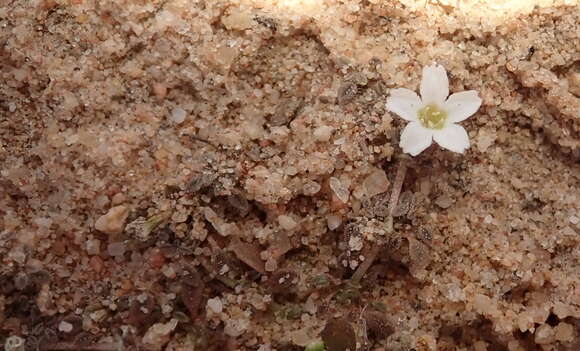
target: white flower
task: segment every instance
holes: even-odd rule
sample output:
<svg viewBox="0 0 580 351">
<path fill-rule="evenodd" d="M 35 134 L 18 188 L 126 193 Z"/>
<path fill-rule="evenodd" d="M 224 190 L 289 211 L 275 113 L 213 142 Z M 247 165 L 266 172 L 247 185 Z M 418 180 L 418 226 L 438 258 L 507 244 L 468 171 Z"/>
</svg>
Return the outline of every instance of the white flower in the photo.
<svg viewBox="0 0 580 351">
<path fill-rule="evenodd" d="M 424 66 L 420 90 L 421 98 L 414 92 L 408 89 L 400 88 L 392 90 L 386 104 L 388 110 L 395 113 L 404 119 L 410 122 L 403 130 L 400 141 L 400 146 L 404 152 L 416 156 L 432 144 L 433 139 L 442 147 L 454 152 L 463 153 L 470 145 L 469 138 L 464 128 L 456 123 L 463 121 L 475 113 L 483 102 L 476 91 L 472 90 L 453 94 L 449 96 L 449 83 L 445 69 L 440 65 Z"/>
</svg>

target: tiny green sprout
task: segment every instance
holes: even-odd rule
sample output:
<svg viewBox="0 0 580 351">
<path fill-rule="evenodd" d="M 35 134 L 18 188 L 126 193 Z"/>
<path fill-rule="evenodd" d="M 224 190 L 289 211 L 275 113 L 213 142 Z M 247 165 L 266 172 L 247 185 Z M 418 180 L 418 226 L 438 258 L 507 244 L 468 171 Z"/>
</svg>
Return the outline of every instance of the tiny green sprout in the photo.
<svg viewBox="0 0 580 351">
<path fill-rule="evenodd" d="M 273 311 L 276 317 L 290 320 L 294 320 L 299 319 L 302 314 L 304 313 L 304 309 L 300 305 L 296 304 L 289 303 L 285 305 L 273 304 Z"/>
<path fill-rule="evenodd" d="M 349 284 L 347 283 L 343 288 L 336 293 L 335 298 L 338 303 L 343 304 L 349 304 L 356 300 L 360 299 L 360 285 L 356 284 L 357 283 Z"/>
<path fill-rule="evenodd" d="M 386 313 L 387 311 L 387 307 L 383 302 L 379 301 L 372 301 L 370 304 L 370 305 L 373 309 L 377 311 Z"/>
<path fill-rule="evenodd" d="M 147 235 L 148 235 L 170 218 L 171 214 L 170 212 L 161 212 L 160 214 L 154 215 L 150 217 L 145 221 L 144 226 L 143 228 L 146 234 Z"/>
<path fill-rule="evenodd" d="M 429 104 L 424 107 L 418 111 L 419 120 L 424 127 L 431 129 L 435 129 L 440 130 L 445 126 L 445 122 L 447 118 L 447 113 L 434 104 Z"/>
<path fill-rule="evenodd" d="M 323 341 L 316 341 L 306 346 L 305 351 L 326 351 L 325 346 Z"/>
<path fill-rule="evenodd" d="M 290 305 L 285 309 L 284 314 L 286 318 L 286 319 L 293 320 L 300 318 L 300 317 L 304 311 L 303 310 L 299 305 Z"/>
<path fill-rule="evenodd" d="M 323 274 L 311 278 L 310 282 L 313 286 L 317 288 L 322 287 L 329 285 L 329 280 L 327 276 Z"/>
</svg>

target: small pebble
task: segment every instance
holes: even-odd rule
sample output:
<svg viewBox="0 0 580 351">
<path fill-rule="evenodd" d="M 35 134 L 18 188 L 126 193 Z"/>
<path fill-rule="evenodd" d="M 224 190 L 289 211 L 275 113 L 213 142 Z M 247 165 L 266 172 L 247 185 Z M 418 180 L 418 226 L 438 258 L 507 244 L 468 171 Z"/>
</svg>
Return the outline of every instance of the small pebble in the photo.
<svg viewBox="0 0 580 351">
<path fill-rule="evenodd" d="M 340 216 L 335 214 L 329 214 L 327 217 L 327 223 L 329 230 L 334 230 L 338 228 L 342 223 L 342 220 Z"/>
<path fill-rule="evenodd" d="M 349 198 L 349 190 L 344 186 L 343 185 L 339 179 L 334 177 L 331 177 L 329 183 L 330 187 L 336 195 L 340 201 L 344 202 L 342 203 L 347 203 Z"/>
<path fill-rule="evenodd" d="M 313 133 L 314 137 L 317 141 L 325 142 L 329 141 L 329 140 L 332 135 L 334 128 L 333 128 L 329 126 L 321 126 L 317 128 L 316 128 Z"/>
<path fill-rule="evenodd" d="M 215 298 L 208 299 L 207 304 L 208 309 L 209 309 L 214 313 L 218 314 L 222 312 L 223 310 L 223 304 L 221 300 L 217 297 Z"/>
<path fill-rule="evenodd" d="M 176 327 L 178 323 L 177 319 L 172 319 L 167 323 L 157 323 L 153 325 L 148 329 L 143 338 L 142 341 L 143 344 L 147 350 L 158 351 L 162 350 L 164 345 L 168 343 L 170 339 L 170 335 Z"/>
<path fill-rule="evenodd" d="M 121 205 L 112 208 L 104 215 L 97 219 L 95 223 L 95 229 L 104 233 L 111 234 L 117 234 L 122 232 L 125 226 L 125 222 L 127 218 L 129 213 L 129 209 L 125 206 Z"/>
<path fill-rule="evenodd" d="M 554 329 L 555 336 L 556 340 L 564 342 L 569 342 L 573 341 L 575 334 L 574 327 L 570 324 L 564 322 L 560 322 Z"/>
<path fill-rule="evenodd" d="M 280 226 L 286 230 L 290 230 L 294 229 L 297 225 L 297 222 L 291 217 L 287 215 L 281 215 L 278 217 L 278 221 L 280 225 Z"/>
<path fill-rule="evenodd" d="M 555 334 L 554 330 L 551 326 L 547 324 L 543 324 L 538 327 L 535 332 L 534 339 L 534 340 L 536 344 L 545 345 L 553 343 L 555 340 Z"/>
<path fill-rule="evenodd" d="M 14 286 L 19 290 L 24 290 L 28 285 L 30 281 L 30 280 L 27 274 L 23 272 L 19 272 L 14 279 Z"/>
<path fill-rule="evenodd" d="M 122 193 L 116 193 L 112 198 L 112 204 L 116 206 L 117 205 L 119 205 L 123 203 L 127 200 L 126 196 Z"/>
<path fill-rule="evenodd" d="M 304 195 L 310 196 L 314 195 L 320 191 L 321 187 L 321 185 L 316 182 L 312 181 L 307 181 L 303 186 L 303 191 Z"/>
<path fill-rule="evenodd" d="M 25 344 L 26 344 L 25 339 L 22 338 L 18 336 L 10 336 L 10 337 L 6 339 L 4 346 L 4 350 L 9 351 L 13 351 L 24 350 Z"/>
<path fill-rule="evenodd" d="M 100 254 L 100 241 L 97 239 L 92 239 L 87 241 L 86 246 L 87 253 L 90 255 L 96 255 Z"/>
<path fill-rule="evenodd" d="M 176 273 L 174 268 L 170 265 L 164 265 L 162 268 L 162 272 L 166 278 L 172 279 L 176 277 Z"/>
<path fill-rule="evenodd" d="M 126 248 L 125 244 L 122 242 L 117 242 L 115 243 L 110 243 L 107 248 L 107 251 L 109 255 L 114 256 L 121 256 L 125 254 Z"/>
<path fill-rule="evenodd" d="M 153 91 L 155 95 L 158 99 L 162 100 L 166 97 L 167 93 L 167 87 L 165 84 L 159 83 L 154 83 L 153 86 Z"/>
<path fill-rule="evenodd" d="M 97 272 L 95 273 L 99 273 L 103 270 L 104 266 L 104 263 L 100 256 L 94 256 L 90 258 L 89 264 L 93 271 Z"/>
<path fill-rule="evenodd" d="M 58 327 L 58 330 L 62 332 L 68 333 L 72 331 L 73 330 L 73 326 L 72 324 L 65 321 L 61 321 Z"/>
<path fill-rule="evenodd" d="M 435 201 L 436 205 L 443 209 L 446 209 L 450 207 L 453 203 L 454 202 L 452 198 L 446 194 L 439 196 Z"/>
<path fill-rule="evenodd" d="M 154 248 L 151 252 L 150 256 L 149 257 L 149 264 L 150 264 L 152 268 L 161 268 L 165 262 L 165 257 L 161 251 L 160 249 Z"/>
<path fill-rule="evenodd" d="M 376 169 L 368 175 L 364 181 L 364 186 L 366 190 L 366 194 L 369 198 L 387 191 L 389 187 L 389 181 L 385 172 L 381 169 Z"/>
<path fill-rule="evenodd" d="M 484 219 L 484 223 L 487 224 L 491 224 L 493 221 L 493 217 L 491 215 L 487 215 Z"/>
<path fill-rule="evenodd" d="M 183 108 L 179 107 L 175 107 L 171 112 L 171 120 L 177 124 L 181 124 L 185 120 L 186 116 L 186 112 Z"/>
</svg>

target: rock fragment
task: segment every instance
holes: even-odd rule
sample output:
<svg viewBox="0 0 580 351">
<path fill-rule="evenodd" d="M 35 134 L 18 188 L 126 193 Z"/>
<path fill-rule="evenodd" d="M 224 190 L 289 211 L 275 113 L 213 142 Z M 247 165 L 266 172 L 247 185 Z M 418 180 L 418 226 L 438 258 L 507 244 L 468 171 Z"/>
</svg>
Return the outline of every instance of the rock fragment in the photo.
<svg viewBox="0 0 580 351">
<path fill-rule="evenodd" d="M 95 229 L 101 232 L 108 234 L 117 234 L 121 233 L 124 229 L 126 220 L 128 216 L 129 212 L 129 208 L 123 205 L 121 205 L 112 208 L 104 215 L 97 219 L 95 223 Z"/>
<path fill-rule="evenodd" d="M 330 214 L 328 215 L 327 216 L 327 225 L 329 229 L 330 230 L 334 230 L 338 228 L 342 223 L 342 219 L 339 215 L 335 214 Z"/>
<path fill-rule="evenodd" d="M 209 310 L 213 312 L 211 313 L 217 314 L 221 313 L 223 310 L 223 304 L 219 297 L 214 297 L 216 298 L 212 298 L 208 299 L 207 304 L 208 311 Z"/>
<path fill-rule="evenodd" d="M 239 229 L 235 223 L 229 223 L 220 218 L 210 207 L 206 207 L 202 209 L 205 219 L 210 223 L 211 223 L 214 228 L 220 235 L 225 236 L 234 235 L 238 233 Z"/>
<path fill-rule="evenodd" d="M 348 188 L 345 187 L 338 178 L 334 177 L 331 177 L 329 183 L 330 187 L 336 195 L 340 201 L 344 202 L 342 203 L 347 203 L 350 195 Z"/>
<path fill-rule="evenodd" d="M 325 142 L 329 141 L 332 135 L 334 128 L 329 126 L 321 126 L 317 128 L 316 128 L 313 133 L 314 137 L 317 141 L 324 142 Z"/>
<path fill-rule="evenodd" d="M 281 126 L 285 125 L 293 120 L 296 116 L 301 108 L 303 104 L 303 100 L 294 98 L 284 101 L 279 104 L 270 120 L 270 124 L 273 126 Z"/>
<path fill-rule="evenodd" d="M 321 334 L 323 340 L 327 350 L 330 351 L 339 351 L 356 350 L 356 336 L 354 328 L 346 318 L 330 319 Z"/>
<path fill-rule="evenodd" d="M 185 110 L 183 108 L 179 107 L 175 107 L 171 112 L 171 119 L 174 123 L 179 124 L 183 123 L 185 119 L 187 114 Z"/>
<path fill-rule="evenodd" d="M 375 169 L 366 177 L 364 181 L 364 185 L 366 192 L 366 196 L 369 198 L 374 196 L 378 194 L 386 192 L 388 189 L 390 184 L 386 174 L 383 169 Z"/>
<path fill-rule="evenodd" d="M 235 253 L 236 257 L 249 266 L 257 271 L 261 273 L 265 273 L 265 265 L 264 261 L 260 257 L 260 249 L 256 246 L 251 244 L 245 243 L 240 240 L 236 238 L 232 242 L 229 247 Z"/>
<path fill-rule="evenodd" d="M 555 340 L 555 335 L 554 330 L 551 326 L 547 324 L 542 325 L 536 329 L 534 336 L 534 340 L 536 344 L 546 345 L 549 344 L 553 343 Z"/>
<path fill-rule="evenodd" d="M 167 323 L 157 323 L 150 327 L 147 331 L 145 335 L 142 340 L 143 344 L 147 350 L 156 351 L 162 350 L 164 345 L 168 343 L 170 339 L 170 335 L 176 327 L 178 323 L 177 319 L 172 319 Z"/>
</svg>

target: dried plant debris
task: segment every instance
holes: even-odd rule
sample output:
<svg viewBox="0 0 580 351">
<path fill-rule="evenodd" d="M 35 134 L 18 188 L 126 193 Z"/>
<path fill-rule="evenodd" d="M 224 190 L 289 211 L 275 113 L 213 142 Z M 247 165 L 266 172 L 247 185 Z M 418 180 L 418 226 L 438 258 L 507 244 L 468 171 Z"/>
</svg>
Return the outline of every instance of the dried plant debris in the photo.
<svg viewBox="0 0 580 351">
<path fill-rule="evenodd" d="M 408 238 L 409 244 L 409 255 L 411 263 L 410 269 L 412 273 L 421 271 L 426 268 L 429 264 L 431 260 L 431 256 L 429 247 L 420 241 L 413 238 Z"/>
<path fill-rule="evenodd" d="M 415 199 L 414 194 L 410 191 L 405 191 L 400 195 L 399 200 L 392 213 L 393 217 L 400 217 L 413 215 L 412 214 L 415 204 Z"/>
<path fill-rule="evenodd" d="M 363 201 L 363 206 L 364 214 L 368 217 L 372 218 L 385 219 L 389 216 L 389 205 L 390 197 L 388 193 L 384 193 L 382 194 L 378 194 L 370 198 Z"/>
<path fill-rule="evenodd" d="M 381 246 L 377 244 L 374 245 L 366 256 L 364 261 L 359 266 L 351 278 L 351 281 L 355 284 L 359 284 L 362 279 L 377 257 L 381 249 Z"/>
<path fill-rule="evenodd" d="M 146 241 L 151 238 L 151 234 L 157 230 L 162 228 L 168 221 L 171 217 L 171 212 L 167 211 L 152 216 L 148 218 L 140 217 L 136 219 L 130 223 L 125 227 L 125 231 L 128 235 L 136 238 L 142 241 Z"/>
<path fill-rule="evenodd" d="M 346 104 L 354 100 L 354 99 L 359 93 L 359 88 L 357 84 L 357 83 L 350 81 L 345 81 L 340 87 L 337 93 L 338 104 L 342 105 Z"/>
<path fill-rule="evenodd" d="M 241 194 L 233 194 L 229 196 L 228 195 L 227 200 L 229 205 L 238 212 L 237 215 L 241 217 L 245 217 L 250 211 L 251 210 L 251 206 L 247 199 Z"/>
<path fill-rule="evenodd" d="M 274 113 L 270 119 L 270 124 L 273 126 L 281 126 L 286 125 L 292 121 L 297 115 L 303 107 L 304 103 L 303 99 L 292 97 L 280 103 L 277 107 Z"/>
<path fill-rule="evenodd" d="M 407 164 L 408 160 L 406 158 L 402 158 L 399 163 L 397 169 L 396 175 L 391 194 L 389 205 L 389 211 L 391 216 L 393 216 L 399 205 L 399 198 L 401 193 L 407 170 Z"/>
<path fill-rule="evenodd" d="M 188 312 L 189 312 L 189 316 L 192 321 L 196 320 L 200 314 L 200 308 L 204 299 L 204 295 L 203 295 L 205 284 L 202 280 L 199 274 L 195 270 L 191 275 L 187 277 L 182 279 L 180 286 L 180 290 L 179 295 L 182 302 L 186 307 Z"/>
<path fill-rule="evenodd" d="M 214 182 L 218 176 L 218 175 L 210 171 L 206 171 L 192 176 L 185 188 L 185 192 L 195 193 L 200 191 L 206 189 L 214 184 Z"/>
<path fill-rule="evenodd" d="M 285 295 L 292 294 L 295 290 L 294 288 L 298 282 L 298 278 L 296 273 L 292 271 L 288 271 L 280 270 L 272 273 L 267 282 L 269 290 L 272 294 L 277 295 Z"/>
<path fill-rule="evenodd" d="M 380 340 L 385 339 L 394 333 L 395 329 L 393 325 L 393 322 L 389 320 L 386 306 L 382 306 L 378 308 L 375 305 L 371 307 L 367 307 L 361 315 L 361 319 L 365 326 L 366 330 L 369 335 L 368 337 L 372 339 L 378 339 Z"/>
<path fill-rule="evenodd" d="M 573 1 L 400 1 L 231 1 L 0 1 L 0 350 L 11 336 L 23 339 L 27 349 L 98 350 L 299 350 L 310 349 L 403 350 L 471 349 L 480 350 L 579 350 L 580 192 L 578 130 L 580 5 Z M 406 122 L 387 109 L 387 101 L 401 86 L 421 93 L 422 70 L 435 62 L 446 68 L 450 92 L 477 91 L 482 101 L 479 111 L 463 122 L 472 146 L 461 156 L 432 147 L 409 159 L 398 144 Z M 424 111 L 434 122 L 437 110 Z"/>
</svg>

